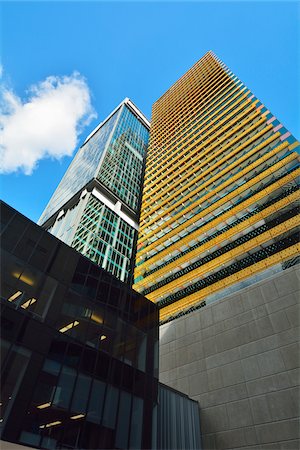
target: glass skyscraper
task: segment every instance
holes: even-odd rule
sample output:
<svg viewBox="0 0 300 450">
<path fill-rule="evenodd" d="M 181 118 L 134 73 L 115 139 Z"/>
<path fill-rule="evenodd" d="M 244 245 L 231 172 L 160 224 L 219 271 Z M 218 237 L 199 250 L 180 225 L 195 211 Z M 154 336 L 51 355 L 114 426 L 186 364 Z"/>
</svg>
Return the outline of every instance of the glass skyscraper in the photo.
<svg viewBox="0 0 300 450">
<path fill-rule="evenodd" d="M 299 143 L 267 108 L 212 52 L 208 52 L 160 98 L 153 104 L 150 139 L 145 174 L 134 288 L 160 305 L 162 321 L 169 320 L 192 308 L 199 307 L 245 285 L 286 267 L 293 262 L 299 251 L 299 218 L 297 209 L 299 176 Z"/>
<path fill-rule="evenodd" d="M 145 157 L 148 142 L 149 128 L 149 123 L 145 117 L 127 97 L 88 137 L 78 151 L 41 217 L 38 223 L 54 235 L 86 256 L 103 268 L 109 271 L 123 281 L 130 282 L 132 276 L 134 256 L 133 251 L 135 245 L 139 219 L 140 203 Z"/>
</svg>

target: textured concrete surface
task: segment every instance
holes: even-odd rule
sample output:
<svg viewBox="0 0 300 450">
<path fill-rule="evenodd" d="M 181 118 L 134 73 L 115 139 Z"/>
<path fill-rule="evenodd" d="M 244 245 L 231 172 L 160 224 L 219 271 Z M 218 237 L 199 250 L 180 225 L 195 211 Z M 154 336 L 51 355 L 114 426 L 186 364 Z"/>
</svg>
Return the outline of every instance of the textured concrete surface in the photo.
<svg viewBox="0 0 300 450">
<path fill-rule="evenodd" d="M 300 403 L 299 340 L 299 298 L 300 272 L 295 266 L 283 272 L 229 296 L 221 300 L 160 327 L 160 381 L 185 393 L 200 403 L 202 441 L 204 449 L 282 450 L 286 449 L 295 450 L 300 448 L 300 440 L 299 407 Z"/>
</svg>

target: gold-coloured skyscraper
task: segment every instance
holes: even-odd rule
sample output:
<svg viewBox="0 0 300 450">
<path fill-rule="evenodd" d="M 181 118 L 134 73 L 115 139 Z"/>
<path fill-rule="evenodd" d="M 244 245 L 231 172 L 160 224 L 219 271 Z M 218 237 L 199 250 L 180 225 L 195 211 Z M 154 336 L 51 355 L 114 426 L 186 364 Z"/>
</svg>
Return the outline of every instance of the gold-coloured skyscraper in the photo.
<svg viewBox="0 0 300 450">
<path fill-rule="evenodd" d="M 299 198 L 297 178 L 300 174 L 299 161 L 299 143 L 277 119 L 224 64 L 212 52 L 208 52 L 153 105 L 150 139 L 146 166 L 136 264 L 134 288 L 161 306 L 161 320 L 165 321 L 207 301 L 214 301 L 227 290 L 237 290 L 247 282 L 283 269 L 294 261 L 300 249 L 298 229 L 299 219 L 297 204 Z"/>
</svg>

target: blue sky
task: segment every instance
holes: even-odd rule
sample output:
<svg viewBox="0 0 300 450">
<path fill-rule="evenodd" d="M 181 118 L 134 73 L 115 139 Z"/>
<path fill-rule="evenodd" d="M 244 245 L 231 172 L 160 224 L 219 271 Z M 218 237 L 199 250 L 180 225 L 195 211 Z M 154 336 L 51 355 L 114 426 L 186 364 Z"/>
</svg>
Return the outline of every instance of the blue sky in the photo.
<svg viewBox="0 0 300 450">
<path fill-rule="evenodd" d="M 81 127 L 81 133 L 77 137 L 79 145 L 95 126 L 109 114 L 124 97 L 130 97 L 147 117 L 151 118 L 151 105 L 208 50 L 213 50 L 293 134 L 299 138 L 299 53 L 299 3 L 286 1 L 248 2 L 241 1 L 225 2 L 113 2 L 2 2 L 2 53 L 1 62 L 3 69 L 2 85 L 21 103 L 26 103 L 30 85 L 38 86 L 41 97 L 41 83 L 50 76 L 56 77 L 51 86 L 58 94 L 57 85 L 64 90 L 66 80 L 71 80 L 75 88 L 81 89 L 84 83 L 90 94 L 90 100 L 85 101 L 87 125 Z M 29 176 L 19 169 L 2 175 L 1 188 L 1 198 L 34 221 L 38 219 L 71 160 L 71 156 L 64 156 L 58 160 L 53 158 L 42 158 Z M 68 128 L 64 126 L 65 134 L 51 132 L 52 138 L 69 147 L 68 154 L 72 153 L 74 140 L 68 134 Z M 18 140 L 26 141 L 26 124 L 11 123 L 12 129 L 18 129 Z M 47 115 L 39 112 L 37 121 L 31 120 L 39 130 L 43 130 L 43 119 Z M 39 134 L 32 138 L 36 149 L 39 145 Z M 56 119 L 63 126 L 63 120 Z M 72 75 L 76 70 L 80 75 Z M 78 105 L 78 118 L 81 110 Z"/>
</svg>

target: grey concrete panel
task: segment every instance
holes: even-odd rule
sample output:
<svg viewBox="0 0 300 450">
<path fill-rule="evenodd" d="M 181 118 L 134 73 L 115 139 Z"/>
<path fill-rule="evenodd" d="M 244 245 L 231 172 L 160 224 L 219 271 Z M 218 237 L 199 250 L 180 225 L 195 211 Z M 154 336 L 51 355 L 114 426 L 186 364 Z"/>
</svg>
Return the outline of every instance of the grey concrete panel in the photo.
<svg viewBox="0 0 300 450">
<path fill-rule="evenodd" d="M 284 390 L 278 391 L 267 394 L 266 397 L 271 415 L 271 417 L 274 421 L 279 420 L 296 417 L 299 412 L 296 404 L 297 392 L 293 389 L 286 389 Z"/>
<path fill-rule="evenodd" d="M 272 314 L 271 313 L 279 311 L 285 309 L 290 306 L 292 306 L 297 303 L 298 299 L 298 294 L 294 293 L 292 293 L 283 297 L 277 298 L 274 300 L 267 303 L 266 306 L 268 313 Z"/>
<path fill-rule="evenodd" d="M 240 356 L 242 359 L 255 355 L 259 354 L 264 350 L 262 346 L 262 341 L 260 340 L 255 340 L 257 341 L 250 342 L 250 343 L 239 346 Z"/>
<path fill-rule="evenodd" d="M 257 339 L 272 335 L 273 333 L 274 335 L 274 330 L 271 322 L 270 317 L 266 316 L 268 317 L 263 317 L 259 319 L 256 320 L 255 323 L 257 331 Z"/>
<path fill-rule="evenodd" d="M 242 314 L 245 310 L 244 304 L 242 300 L 242 296 L 239 294 L 234 294 L 230 296 L 230 303 L 232 312 L 232 316 L 238 315 Z"/>
<path fill-rule="evenodd" d="M 208 392 L 202 393 L 193 397 L 194 400 L 198 401 L 201 409 L 210 407 L 215 406 L 218 404 L 219 404 L 216 400 L 216 392 L 218 391 L 210 391 Z"/>
<path fill-rule="evenodd" d="M 272 392 L 276 389 L 275 388 L 273 381 L 273 376 L 267 376 L 269 377 L 259 378 L 257 379 L 252 381 L 246 382 L 247 391 L 248 391 L 250 397 L 257 395 L 263 394 L 268 392 Z"/>
<path fill-rule="evenodd" d="M 198 374 L 192 375 L 189 378 L 189 395 L 193 397 L 203 392 L 208 392 L 208 376 L 206 372 Z"/>
<path fill-rule="evenodd" d="M 242 295 L 242 298 L 245 310 L 252 309 L 261 305 L 264 304 L 264 299 L 262 295 L 259 287 L 248 287 L 250 288 L 244 290 L 241 295 Z"/>
<path fill-rule="evenodd" d="M 199 331 L 200 325 L 200 315 L 199 313 L 194 315 L 189 315 L 185 318 L 186 326 L 186 332 L 187 334 Z"/>
<path fill-rule="evenodd" d="M 207 307 L 209 308 L 204 308 L 201 312 L 200 318 L 200 322 L 202 329 L 203 329 L 212 325 L 213 325 L 213 320 L 212 311 L 211 307 Z"/>
<path fill-rule="evenodd" d="M 160 375 L 160 382 L 164 383 L 165 384 L 170 385 L 170 380 L 169 371 L 165 371 L 167 372 L 161 372 Z"/>
<path fill-rule="evenodd" d="M 295 343 L 281 348 L 281 353 L 284 363 L 286 369 L 291 369 L 299 367 L 300 355 L 300 348 L 299 343 Z"/>
<path fill-rule="evenodd" d="M 177 325 L 176 323 L 175 333 L 176 339 L 178 339 L 186 335 L 186 322 L 185 317 L 183 317 L 179 319 Z"/>
<path fill-rule="evenodd" d="M 235 332 L 234 333 L 236 337 L 236 344 L 238 345 L 242 345 L 251 342 L 253 339 L 253 330 L 250 324 L 249 323 L 247 324 L 241 325 L 241 326 L 231 331 Z M 255 336 L 256 338 L 256 333 Z"/>
<path fill-rule="evenodd" d="M 175 358 L 175 352 L 174 352 L 167 354 L 161 359 L 160 364 L 160 370 L 163 372 L 167 370 L 169 370 L 174 369 L 176 365 Z"/>
<path fill-rule="evenodd" d="M 256 450 L 280 450 L 281 446 L 280 443 L 273 443 L 271 444 L 265 444 L 261 445 L 258 449 L 257 447 Z"/>
<path fill-rule="evenodd" d="M 222 366 L 221 367 L 222 371 L 223 385 L 225 386 L 229 386 L 237 384 L 245 381 L 245 379 L 241 361 L 236 361 L 229 364 Z"/>
<path fill-rule="evenodd" d="M 223 320 L 219 322 L 214 324 L 213 327 L 213 331 L 214 335 L 216 335 L 225 331 L 226 331 L 227 327 L 226 326 L 226 322 L 227 321 Z"/>
<path fill-rule="evenodd" d="M 215 336 L 215 325 L 211 325 L 210 327 L 207 327 L 202 330 L 202 339 L 205 340 Z M 220 321 L 219 325 L 221 323 Z"/>
<path fill-rule="evenodd" d="M 214 392 L 215 400 L 215 404 L 221 404 L 243 399 L 247 397 L 247 392 L 245 383 L 240 383 L 242 384 L 238 384 L 220 389 L 213 391 Z"/>
<path fill-rule="evenodd" d="M 248 311 L 252 313 L 253 320 L 254 319 L 259 319 L 259 318 L 267 316 L 268 314 L 267 306 L 264 304 L 259 306 L 258 306 L 253 309 L 250 311 Z"/>
<path fill-rule="evenodd" d="M 278 339 L 278 346 L 285 346 L 292 343 L 299 342 L 300 332 L 300 327 L 294 327 L 287 330 L 281 332 L 276 335 Z"/>
<path fill-rule="evenodd" d="M 255 430 L 255 427 L 251 426 L 252 427 L 245 427 L 243 428 L 245 439 L 247 445 L 253 445 L 258 443 L 257 434 Z"/>
<path fill-rule="evenodd" d="M 214 323 L 216 323 L 223 320 L 228 318 L 232 316 L 232 312 L 229 301 L 222 301 L 224 302 L 220 302 L 220 304 L 215 305 L 212 307 L 212 311 L 213 319 Z"/>
<path fill-rule="evenodd" d="M 163 344 L 165 345 L 160 345 L 159 352 L 159 356 L 161 357 L 166 354 L 169 353 L 170 349 L 170 344 Z"/>
<path fill-rule="evenodd" d="M 177 380 L 178 378 L 178 369 L 176 366 L 175 368 L 168 371 L 170 381 Z"/>
<path fill-rule="evenodd" d="M 274 278 L 275 285 L 278 292 L 279 296 L 283 296 L 299 290 L 299 282 L 298 277 L 291 273 L 292 272 L 288 272 L 282 275 Z M 296 268 L 296 270 L 300 270 L 298 269 Z"/>
<path fill-rule="evenodd" d="M 279 297 L 279 294 L 276 288 L 276 287 L 275 283 L 270 280 L 269 280 L 262 282 L 260 285 L 260 291 L 266 303 L 272 302 L 273 301 Z"/>
<path fill-rule="evenodd" d="M 177 380 L 177 385 L 176 389 L 177 389 L 181 392 L 186 393 L 184 394 L 189 395 L 189 377 L 185 377 Z"/>
<path fill-rule="evenodd" d="M 290 307 L 286 309 L 286 313 L 290 324 L 294 327 L 299 327 L 300 325 L 300 303 L 297 304 Z"/>
<path fill-rule="evenodd" d="M 258 439 L 260 443 L 274 443 L 282 441 L 295 439 L 299 439 L 300 430 L 299 423 L 299 419 L 291 419 L 293 420 L 288 420 L 272 422 L 256 426 L 256 430 L 258 435 Z"/>
<path fill-rule="evenodd" d="M 240 344 L 237 341 L 237 337 L 235 331 L 236 329 L 232 330 L 229 330 L 221 334 L 216 335 L 216 339 L 217 351 L 222 352 L 236 347 Z"/>
<path fill-rule="evenodd" d="M 215 438 L 215 434 L 213 433 L 211 434 L 204 434 L 202 437 L 202 443 L 203 449 L 208 450 L 216 450 Z"/>
<path fill-rule="evenodd" d="M 178 378 L 182 378 L 187 376 L 192 375 L 198 372 L 199 372 L 199 368 L 198 361 L 191 362 L 193 363 L 183 365 L 178 367 Z"/>
<path fill-rule="evenodd" d="M 229 329 L 236 328 L 243 324 L 246 324 L 252 321 L 253 319 L 253 310 L 249 310 L 249 311 L 244 312 L 241 314 L 235 315 L 234 317 L 228 318 L 228 319 L 224 321 L 225 329 Z"/>
<path fill-rule="evenodd" d="M 240 400 L 248 397 L 248 395 L 245 384 L 241 382 L 241 384 L 236 385 L 207 392 L 202 393 L 199 395 L 193 398 L 199 402 L 201 408 L 223 404 L 234 401 Z"/>
<path fill-rule="evenodd" d="M 222 370 L 219 366 L 218 368 L 211 369 L 207 371 L 208 381 L 208 388 L 211 390 L 213 390 L 221 388 L 224 386 L 222 376 Z"/>
<path fill-rule="evenodd" d="M 236 402 L 228 403 L 226 405 L 230 428 L 238 428 L 253 425 L 253 420 L 250 405 L 248 399 L 244 399 Z"/>
<path fill-rule="evenodd" d="M 236 348 L 228 350 L 218 354 L 210 356 L 206 358 L 206 363 L 207 369 L 208 369 L 220 366 L 237 360 L 240 358 L 238 349 L 236 346 Z"/>
<path fill-rule="evenodd" d="M 298 368 L 294 368 L 296 369 L 289 370 L 287 373 L 289 377 L 291 385 L 292 386 L 299 386 L 300 384 L 300 369 Z"/>
<path fill-rule="evenodd" d="M 259 378 L 260 376 L 260 372 L 259 365 L 257 360 L 257 356 L 256 355 L 251 357 L 243 359 L 241 362 L 242 364 L 244 375 L 246 381 L 253 379 Z"/>
<path fill-rule="evenodd" d="M 205 429 L 208 433 L 212 431 L 220 431 L 228 429 L 229 425 L 226 409 L 225 405 L 221 405 L 215 407 L 203 409 L 202 408 L 200 417 L 201 423 L 201 429 Z"/>
<path fill-rule="evenodd" d="M 180 338 L 176 339 L 175 344 L 175 348 L 176 350 L 181 348 L 183 347 L 187 347 L 194 343 L 195 342 L 202 341 L 202 338 L 201 331 L 198 330 L 191 333 L 185 335 Z"/>
<path fill-rule="evenodd" d="M 291 328 L 291 325 L 288 319 L 287 315 L 285 311 L 280 311 L 275 313 L 274 313 L 269 316 L 274 332 L 278 333 L 287 329 Z"/>
<path fill-rule="evenodd" d="M 243 432 L 244 431 L 240 429 L 238 430 L 232 430 L 216 433 L 216 448 L 219 449 L 226 449 L 235 448 L 239 449 L 244 448 L 245 444 L 246 444 L 245 437 Z"/>
<path fill-rule="evenodd" d="M 274 388 L 274 390 L 278 390 L 287 389 L 293 386 L 292 385 L 289 375 L 289 373 L 285 371 L 285 372 L 278 373 L 272 376 L 272 380 Z"/>
<path fill-rule="evenodd" d="M 299 450 L 300 448 L 300 441 L 299 439 L 297 440 L 291 440 L 284 442 L 280 443 L 280 450 Z"/>
<path fill-rule="evenodd" d="M 216 353 L 217 353 L 218 350 L 217 349 L 216 337 L 212 337 L 210 338 L 202 341 L 202 347 L 204 354 L 204 356 L 207 357 Z"/>
<path fill-rule="evenodd" d="M 258 355 L 258 363 L 260 370 L 262 376 L 264 376 L 277 373 L 285 370 L 285 366 L 280 351 L 276 349 Z"/>
<path fill-rule="evenodd" d="M 187 349 L 190 347 L 186 346 L 180 348 L 175 351 L 175 356 L 176 366 L 178 367 L 189 363 L 194 362 L 194 360 L 189 358 L 189 355 Z"/>
<path fill-rule="evenodd" d="M 168 343 L 169 347 L 169 351 L 172 352 L 176 351 L 176 341 L 172 341 Z"/>
<path fill-rule="evenodd" d="M 160 327 L 159 334 L 160 345 L 166 344 L 170 342 L 175 340 L 175 331 L 176 327 L 172 326 L 173 325 L 172 322 L 170 322 Z"/>
<path fill-rule="evenodd" d="M 266 352 L 270 350 L 277 349 L 279 346 L 280 348 L 280 343 L 279 334 L 274 334 L 269 336 L 268 336 L 260 340 L 259 342 L 261 346 L 261 352 Z M 290 331 L 291 330 L 287 330 L 281 333 L 286 333 Z"/>
<path fill-rule="evenodd" d="M 189 361 L 192 362 L 196 360 L 198 360 L 204 357 L 205 349 L 209 349 L 213 352 L 215 351 L 214 349 L 213 342 L 210 342 L 210 340 L 205 342 L 207 343 L 205 344 L 199 341 L 197 343 L 197 341 L 191 344 L 190 346 L 186 347 L 186 350 L 189 356 Z"/>
<path fill-rule="evenodd" d="M 263 396 L 257 396 L 249 399 L 252 413 L 254 424 L 260 424 L 266 422 L 270 422 L 271 420 L 271 414 L 267 400 L 266 395 L 261 395 Z"/>
</svg>

